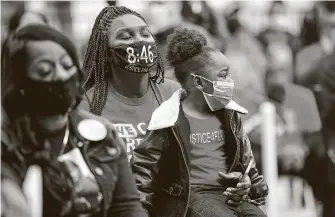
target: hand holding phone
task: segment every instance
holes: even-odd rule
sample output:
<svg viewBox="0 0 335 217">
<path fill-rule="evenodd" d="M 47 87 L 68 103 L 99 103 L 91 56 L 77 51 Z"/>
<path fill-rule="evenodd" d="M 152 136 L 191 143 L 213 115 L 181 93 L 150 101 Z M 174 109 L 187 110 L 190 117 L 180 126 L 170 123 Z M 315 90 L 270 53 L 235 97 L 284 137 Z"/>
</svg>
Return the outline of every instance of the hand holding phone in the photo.
<svg viewBox="0 0 335 217">
<path fill-rule="evenodd" d="M 249 173 L 252 165 L 254 161 L 255 160 L 251 159 L 247 167 L 244 172 L 243 172 L 239 178 L 239 184 L 238 182 L 237 187 L 239 187 L 238 185 L 242 183 L 244 183 L 242 182 L 246 179 L 246 175 L 247 177 Z"/>
<path fill-rule="evenodd" d="M 230 185 L 235 187 L 230 187 L 225 190 L 224 195 L 228 197 L 227 203 L 231 205 L 239 205 L 242 201 L 246 199 L 249 193 L 251 185 L 251 182 L 249 177 L 248 174 L 250 170 L 253 163 L 253 159 L 252 159 L 243 173 L 238 172 L 234 172 L 227 174 L 223 174 L 225 175 L 219 173 L 220 177 L 228 179 L 231 176 L 230 182 L 235 182 Z"/>
</svg>

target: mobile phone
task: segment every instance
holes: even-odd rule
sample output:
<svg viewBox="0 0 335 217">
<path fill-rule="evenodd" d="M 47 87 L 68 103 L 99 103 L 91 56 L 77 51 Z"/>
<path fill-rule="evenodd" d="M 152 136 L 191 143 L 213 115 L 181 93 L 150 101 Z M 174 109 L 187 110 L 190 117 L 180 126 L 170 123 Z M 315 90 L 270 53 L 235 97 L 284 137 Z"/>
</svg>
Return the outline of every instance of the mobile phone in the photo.
<svg viewBox="0 0 335 217">
<path fill-rule="evenodd" d="M 239 182 L 240 182 L 247 176 L 250 171 L 252 165 L 254 161 L 254 159 L 252 158 L 249 163 L 247 167 L 244 172 L 243 172 L 239 178 Z"/>
</svg>

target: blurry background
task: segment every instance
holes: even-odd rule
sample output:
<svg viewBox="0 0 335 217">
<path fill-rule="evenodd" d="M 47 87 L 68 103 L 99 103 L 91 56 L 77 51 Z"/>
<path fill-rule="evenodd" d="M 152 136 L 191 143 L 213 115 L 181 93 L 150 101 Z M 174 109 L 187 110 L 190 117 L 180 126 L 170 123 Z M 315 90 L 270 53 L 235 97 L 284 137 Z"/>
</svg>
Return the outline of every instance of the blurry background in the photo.
<svg viewBox="0 0 335 217">
<path fill-rule="evenodd" d="M 79 47 L 85 46 L 85 42 L 89 36 L 93 24 L 96 17 L 102 8 L 109 4 L 123 5 L 135 10 L 142 14 L 152 26 L 153 32 L 158 31 L 154 22 L 160 23 L 157 20 L 150 18 L 150 13 L 156 13 L 148 9 L 154 7 L 156 11 L 157 6 L 152 6 L 152 1 L 141 1 L 122 0 L 118 1 L 93 1 L 1 1 L 1 36 L 2 40 L 6 37 L 8 28 L 8 21 L 15 11 L 23 7 L 28 10 L 40 12 L 49 18 L 54 27 L 61 29 L 68 35 L 72 37 Z M 257 34 L 266 28 L 269 22 L 268 12 L 272 2 L 257 0 L 255 1 L 239 1 L 237 7 L 242 8 L 239 12 L 239 19 L 253 34 Z M 206 9 L 201 1 L 190 1 L 190 6 L 180 6 L 185 8 L 183 14 L 185 16 L 205 16 L 201 19 L 212 19 L 204 13 L 209 13 L 213 16 L 223 22 L 226 14 L 230 13 L 234 13 L 236 1 L 218 1 L 212 0 L 206 1 Z M 313 2 L 297 2 L 293 1 L 291 2 L 286 2 L 287 6 L 286 16 L 287 22 L 286 21 L 287 28 L 295 34 L 300 34 L 302 21 L 305 14 L 311 10 L 313 6 Z M 157 1 L 162 3 L 160 7 L 177 13 L 178 9 L 181 12 L 176 6 L 172 6 L 168 4 L 164 5 L 164 1 Z M 197 22 L 209 22 L 198 18 L 193 20 Z M 164 22 L 172 22 L 173 17 Z M 161 28 L 166 24 L 161 23 Z M 226 29 L 226 26 L 219 27 Z"/>
<path fill-rule="evenodd" d="M 231 66 L 231 75 L 236 84 L 235 99 L 250 111 L 244 117 L 244 128 L 250 138 L 259 169 L 262 170 L 262 163 L 261 126 L 263 119 L 258 109 L 263 101 L 270 101 L 276 106 L 276 124 L 278 167 L 280 177 L 278 187 L 278 216 L 325 217 L 335 216 L 335 172 L 335 60 L 335 2 L 293 1 L 222 1 L 218 0 L 204 1 L 146 1 L 122 0 L 113 1 L 1 1 L 1 40 L 4 41 L 10 28 L 10 22 L 23 22 L 20 16 L 12 16 L 19 11 L 29 11 L 41 13 L 46 16 L 52 26 L 61 30 L 74 41 L 82 59 L 96 17 L 103 7 L 108 5 L 127 6 L 144 16 L 152 32 L 155 36 L 164 58 L 166 38 L 176 27 L 188 27 L 197 29 L 205 34 L 213 44 L 227 56 Z M 174 79 L 173 72 L 166 63 L 166 78 Z"/>
</svg>

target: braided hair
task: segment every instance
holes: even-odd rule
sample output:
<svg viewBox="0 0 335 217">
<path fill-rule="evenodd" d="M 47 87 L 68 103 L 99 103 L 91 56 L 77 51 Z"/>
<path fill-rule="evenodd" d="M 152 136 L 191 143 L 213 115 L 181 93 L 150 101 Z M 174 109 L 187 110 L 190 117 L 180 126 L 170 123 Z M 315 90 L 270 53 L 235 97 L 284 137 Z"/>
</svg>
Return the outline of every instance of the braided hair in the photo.
<svg viewBox="0 0 335 217">
<path fill-rule="evenodd" d="M 145 22 L 144 18 L 141 15 L 134 11 L 125 7 L 107 6 L 100 12 L 95 21 L 89 41 L 87 49 L 84 60 L 83 69 L 88 73 L 86 79 L 84 83 L 84 88 L 86 92 L 94 86 L 94 89 L 92 101 L 90 103 L 90 112 L 96 115 L 101 115 L 104 107 L 106 103 L 108 93 L 108 89 L 110 84 L 109 80 L 112 73 L 108 73 L 107 50 L 108 44 L 108 31 L 114 19 L 120 16 L 129 14 L 134 15 L 140 18 Z M 154 82 L 159 84 L 164 81 L 164 68 L 162 59 L 159 51 L 157 51 L 158 59 L 157 66 L 157 70 L 155 75 L 150 75 L 150 79 Z"/>
</svg>

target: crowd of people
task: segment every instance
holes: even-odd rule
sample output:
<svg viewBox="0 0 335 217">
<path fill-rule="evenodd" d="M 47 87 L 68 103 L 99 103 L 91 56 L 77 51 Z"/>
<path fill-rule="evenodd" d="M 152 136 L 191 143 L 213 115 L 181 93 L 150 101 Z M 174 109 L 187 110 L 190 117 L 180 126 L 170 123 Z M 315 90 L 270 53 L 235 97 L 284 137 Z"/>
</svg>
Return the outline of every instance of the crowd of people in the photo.
<svg viewBox="0 0 335 217">
<path fill-rule="evenodd" d="M 279 175 L 289 175 L 302 178 L 312 187 L 315 198 L 322 203 L 324 217 L 335 216 L 335 64 L 335 2 L 317 2 L 303 20 L 300 35 L 294 34 L 286 27 L 285 18 L 288 12 L 284 1 L 272 1 L 268 14 L 269 26 L 256 35 L 249 30 L 240 19 L 241 3 L 237 3 L 219 17 L 206 2 L 151 1 L 148 5 L 149 9 L 142 14 L 123 6 L 118 6 L 116 1 L 107 1 L 108 5 L 96 17 L 82 60 L 74 43 L 61 32 L 50 26 L 47 18 L 42 14 L 20 9 L 10 20 L 7 38 L 3 41 L 1 56 L 2 109 L 1 136 L 1 185 L 2 217 L 33 217 L 30 204 L 22 187 L 31 166 L 38 165 L 42 172 L 42 216 L 54 217 L 111 216 L 139 217 L 174 216 L 200 217 L 233 216 L 258 217 L 267 216 L 262 208 L 269 190 L 262 173 L 261 115 L 258 109 L 263 102 L 270 101 L 276 108 L 276 131 Z"/>
</svg>

